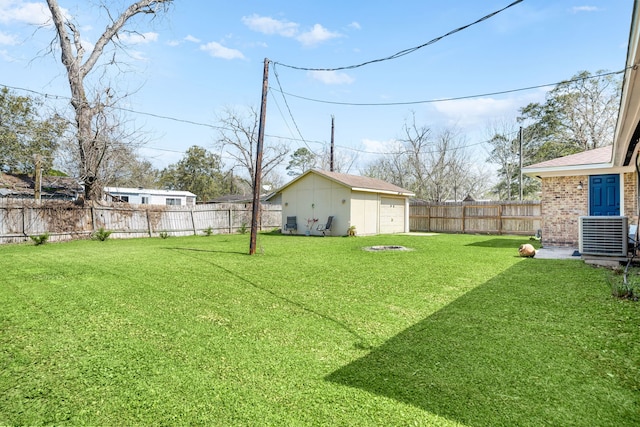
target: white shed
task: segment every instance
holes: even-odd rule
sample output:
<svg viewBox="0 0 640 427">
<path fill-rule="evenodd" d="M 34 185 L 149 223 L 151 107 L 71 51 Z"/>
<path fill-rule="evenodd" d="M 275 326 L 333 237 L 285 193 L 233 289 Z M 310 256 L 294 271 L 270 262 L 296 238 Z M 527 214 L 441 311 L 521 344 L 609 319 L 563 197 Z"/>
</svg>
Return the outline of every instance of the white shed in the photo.
<svg viewBox="0 0 640 427">
<path fill-rule="evenodd" d="M 324 171 L 315 169 L 308 171 L 291 181 L 276 192 L 270 199 L 279 198 L 282 205 L 282 219 L 283 233 L 322 235 L 321 226 L 326 224 L 329 217 L 333 217 L 331 228 L 326 234 L 337 236 L 347 235 L 349 227 L 354 226 L 357 235 L 370 235 L 409 232 L 409 200 L 414 194 L 407 190 L 384 181 L 367 177 Z M 285 227 L 288 217 L 295 217 L 297 225 L 296 230 L 289 230 Z"/>
<path fill-rule="evenodd" d="M 108 201 L 114 201 L 127 202 L 133 204 L 147 204 L 158 205 L 181 206 L 192 206 L 196 204 L 196 195 L 188 191 L 165 190 L 155 189 L 136 188 L 114 187 L 104 187 L 105 199 Z"/>
</svg>

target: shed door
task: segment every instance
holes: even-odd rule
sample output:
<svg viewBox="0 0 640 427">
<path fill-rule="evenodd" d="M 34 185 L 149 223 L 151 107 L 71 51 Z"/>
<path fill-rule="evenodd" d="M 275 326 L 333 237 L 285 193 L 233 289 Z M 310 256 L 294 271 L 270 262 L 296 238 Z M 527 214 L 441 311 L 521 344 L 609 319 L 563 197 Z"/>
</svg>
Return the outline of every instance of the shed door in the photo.
<svg viewBox="0 0 640 427">
<path fill-rule="evenodd" d="M 380 234 L 400 233 L 404 232 L 405 206 L 404 199 L 388 198 L 381 198 L 380 207 Z"/>
<path fill-rule="evenodd" d="M 607 175 L 598 175 L 590 176 L 589 185 L 590 215 L 595 216 L 620 216 L 620 176 L 617 174 L 609 174 Z"/>
</svg>

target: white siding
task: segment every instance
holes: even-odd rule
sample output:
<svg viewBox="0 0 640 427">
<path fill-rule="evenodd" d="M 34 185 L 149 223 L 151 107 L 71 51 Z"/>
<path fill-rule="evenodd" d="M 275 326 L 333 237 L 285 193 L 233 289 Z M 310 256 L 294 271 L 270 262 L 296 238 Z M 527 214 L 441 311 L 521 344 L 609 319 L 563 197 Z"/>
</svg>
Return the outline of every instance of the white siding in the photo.
<svg viewBox="0 0 640 427">
<path fill-rule="evenodd" d="M 350 189 L 320 176 L 309 174 L 282 191 L 282 225 L 286 223 L 287 216 L 296 216 L 298 227 L 297 234 L 304 234 L 308 229 L 307 225 L 311 225 L 310 234 L 315 235 L 323 234 L 317 230 L 319 225 L 326 223 L 329 216 L 334 216 L 330 235 L 346 235 L 349 224 Z M 308 219 L 317 219 L 318 221 L 312 224 Z"/>
</svg>

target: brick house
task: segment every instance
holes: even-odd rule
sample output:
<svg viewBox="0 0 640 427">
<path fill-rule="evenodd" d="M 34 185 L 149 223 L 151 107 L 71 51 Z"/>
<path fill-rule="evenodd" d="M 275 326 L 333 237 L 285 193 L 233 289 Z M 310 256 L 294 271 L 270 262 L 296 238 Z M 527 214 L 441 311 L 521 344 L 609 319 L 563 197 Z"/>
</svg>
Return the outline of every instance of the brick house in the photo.
<svg viewBox="0 0 640 427">
<path fill-rule="evenodd" d="M 613 141 L 613 145 L 555 159 L 525 167 L 523 173 L 541 180 L 542 184 L 541 204 L 542 222 L 542 244 L 550 246 L 579 246 L 579 216 L 626 216 L 629 224 L 638 224 L 638 169 L 640 162 L 638 154 L 640 135 L 640 80 L 638 76 L 638 63 L 640 59 L 640 0 L 635 0 L 634 5 L 622 88 L 620 108 Z"/>
<path fill-rule="evenodd" d="M 629 224 L 637 224 L 638 198 L 637 174 L 634 165 L 623 165 L 615 166 L 612 162 L 612 145 L 550 160 L 523 168 L 523 173 L 541 180 L 542 187 L 541 202 L 542 228 L 542 244 L 549 246 L 566 246 L 577 247 L 579 236 L 579 217 L 594 215 L 621 215 L 629 217 Z"/>
</svg>

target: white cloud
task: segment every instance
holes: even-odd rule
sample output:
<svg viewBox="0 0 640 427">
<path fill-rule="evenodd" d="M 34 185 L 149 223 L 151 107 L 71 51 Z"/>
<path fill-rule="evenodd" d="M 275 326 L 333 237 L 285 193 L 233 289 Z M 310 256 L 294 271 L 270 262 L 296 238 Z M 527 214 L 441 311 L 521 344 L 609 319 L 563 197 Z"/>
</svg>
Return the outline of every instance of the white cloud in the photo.
<svg viewBox="0 0 640 427">
<path fill-rule="evenodd" d="M 202 50 L 210 54 L 211 56 L 224 59 L 244 59 L 244 55 L 238 50 L 229 48 L 223 46 L 219 43 L 215 42 L 211 42 L 200 46 L 200 50 Z"/>
<path fill-rule="evenodd" d="M 1 32 L 0 33 L 0 45 L 16 45 L 17 43 L 15 36 Z"/>
<path fill-rule="evenodd" d="M 585 5 L 583 6 L 576 6 L 571 9 L 572 14 L 573 13 L 586 12 L 593 12 L 601 10 L 595 6 L 591 6 Z"/>
<path fill-rule="evenodd" d="M 15 60 L 9 55 L 8 51 L 4 50 L 0 50 L 0 60 L 7 62 L 12 62 Z"/>
<path fill-rule="evenodd" d="M 200 43 L 201 41 L 201 40 L 191 35 L 187 35 L 184 39 L 186 41 L 196 43 Z"/>
<path fill-rule="evenodd" d="M 153 32 L 139 33 L 125 33 L 118 34 L 119 39 L 123 42 L 129 44 L 144 44 L 154 42 L 158 40 L 158 33 Z"/>
<path fill-rule="evenodd" d="M 13 22 L 18 22 L 36 25 L 44 25 L 51 22 L 51 15 L 49 10 L 45 3 L 43 2 L 36 3 L 30 2 L 23 3 L 12 0 L 0 0 L 0 22 L 5 24 Z M 62 10 L 65 14 L 66 10 Z"/>
<path fill-rule="evenodd" d="M 283 20 L 279 20 L 269 17 L 265 17 L 254 14 L 248 17 L 246 16 L 242 17 L 242 22 L 249 28 L 254 31 L 266 34 L 277 34 L 286 37 L 294 37 L 298 31 L 299 24 Z"/>
<path fill-rule="evenodd" d="M 361 142 L 364 148 L 363 151 L 366 151 L 368 153 L 389 153 L 397 150 L 402 148 L 402 144 L 398 141 L 394 139 L 383 141 L 368 139 L 364 138 Z"/>
<path fill-rule="evenodd" d="M 145 57 L 143 52 L 139 51 L 132 50 L 128 50 L 127 53 L 131 58 L 138 61 L 147 62 L 149 58 Z"/>
<path fill-rule="evenodd" d="M 348 27 L 356 30 L 360 30 L 361 29 L 361 25 L 358 22 L 354 21 L 348 25 Z"/>
<path fill-rule="evenodd" d="M 341 37 L 341 34 L 336 32 L 332 32 L 328 30 L 319 24 L 315 24 L 311 30 L 303 33 L 298 36 L 297 39 L 299 41 L 305 46 L 312 46 L 320 43 L 334 38 Z"/>
<path fill-rule="evenodd" d="M 329 85 L 350 84 L 356 80 L 350 76 L 346 73 L 339 72 L 333 71 L 309 71 L 308 74 L 313 79 Z"/>
<path fill-rule="evenodd" d="M 432 104 L 433 109 L 446 121 L 445 125 L 455 125 L 463 128 L 483 126 L 489 121 L 493 119 L 506 117 L 511 118 L 515 118 L 518 114 L 520 108 L 533 102 L 543 102 L 546 91 L 543 89 L 519 96 L 500 99 L 487 97 L 437 102 Z"/>
</svg>

